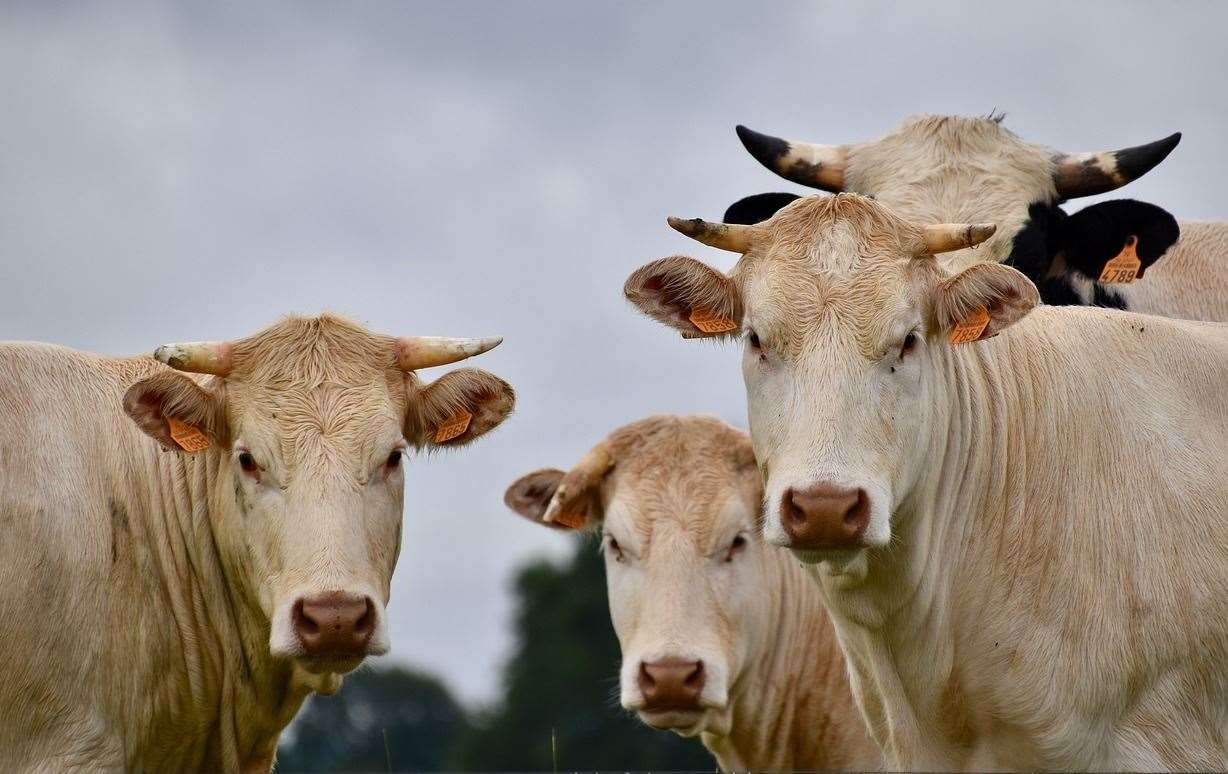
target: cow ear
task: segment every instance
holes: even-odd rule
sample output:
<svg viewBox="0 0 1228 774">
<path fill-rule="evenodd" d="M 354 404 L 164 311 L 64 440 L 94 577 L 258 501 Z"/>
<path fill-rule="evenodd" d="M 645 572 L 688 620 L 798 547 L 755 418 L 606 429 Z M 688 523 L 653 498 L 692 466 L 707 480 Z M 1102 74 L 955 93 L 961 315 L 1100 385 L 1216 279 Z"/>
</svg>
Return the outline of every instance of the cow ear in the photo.
<svg viewBox="0 0 1228 774">
<path fill-rule="evenodd" d="M 227 438 L 227 432 L 224 405 L 220 398 L 202 387 L 188 376 L 166 368 L 134 384 L 126 392 L 122 401 L 125 412 L 141 430 L 161 444 L 164 448 L 192 452 L 199 451 L 211 444 L 223 445 Z"/>
<path fill-rule="evenodd" d="M 461 368 L 448 373 L 426 386 L 419 389 L 407 412 L 405 437 L 418 447 L 461 446 L 483 435 L 503 422 L 514 408 L 515 396 L 513 388 L 501 379 L 481 369 Z"/>
<path fill-rule="evenodd" d="M 564 471 L 553 469 L 542 469 L 523 476 L 507 488 L 504 497 L 504 502 L 511 510 L 532 522 L 557 530 L 572 530 L 584 526 L 556 521 L 546 522 L 543 517 L 558 487 L 566 475 Z"/>
<path fill-rule="evenodd" d="M 952 343 L 964 343 L 992 337 L 1024 317 L 1039 303 L 1039 294 L 1035 286 L 1024 274 L 1013 268 L 995 263 L 979 263 L 938 283 L 934 306 L 935 329 L 945 335 L 950 335 Z"/>
<path fill-rule="evenodd" d="M 695 259 L 683 256 L 672 256 L 655 261 L 635 271 L 625 283 L 624 294 L 641 312 L 681 332 L 685 338 L 715 338 L 736 335 L 741 328 L 742 306 L 738 290 L 730 278 Z"/>
<path fill-rule="evenodd" d="M 726 211 L 723 218 L 723 223 L 732 224 L 753 225 L 771 218 L 777 211 L 801 197 L 790 193 L 763 193 L 742 198 L 730 206 Z"/>
<path fill-rule="evenodd" d="M 1141 263 L 1136 277 L 1142 277 L 1147 268 L 1157 261 L 1178 239 L 1180 230 L 1176 219 L 1165 210 L 1153 204 L 1127 199 L 1102 202 L 1088 207 L 1068 217 L 1061 223 L 1058 247 L 1067 267 L 1077 271 L 1094 280 L 1099 278 L 1108 262 L 1119 255 L 1134 238 L 1134 251 Z"/>
</svg>

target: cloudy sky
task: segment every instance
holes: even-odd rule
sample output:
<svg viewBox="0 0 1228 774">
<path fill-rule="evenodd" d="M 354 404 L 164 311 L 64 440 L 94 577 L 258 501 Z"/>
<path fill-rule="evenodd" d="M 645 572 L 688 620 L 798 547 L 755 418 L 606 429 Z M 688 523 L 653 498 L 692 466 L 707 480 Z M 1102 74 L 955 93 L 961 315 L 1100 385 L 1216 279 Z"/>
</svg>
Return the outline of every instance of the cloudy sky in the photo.
<svg viewBox="0 0 1228 774">
<path fill-rule="evenodd" d="M 1185 139 L 1168 161 L 1125 191 L 1191 219 L 1228 217 L 1228 102 L 1225 98 L 1227 3 L 902 3 L 402 2 L 16 3 L 0 6 L 0 338 L 43 340 L 116 355 L 144 352 L 167 340 L 238 338 L 289 312 L 339 311 L 390 334 L 505 335 L 505 345 L 474 363 L 508 378 L 520 393 L 517 414 L 503 427 L 468 450 L 412 461 L 407 481 L 404 545 L 390 610 L 395 657 L 439 671 L 469 701 L 493 697 L 509 641 L 509 573 L 531 556 L 566 552 L 569 539 L 519 521 L 500 504 L 504 487 L 520 474 L 542 466 L 565 467 L 613 427 L 653 412 L 703 412 L 745 424 L 735 349 L 688 342 L 631 311 L 620 295 L 627 273 L 655 257 L 685 251 L 726 268 L 733 257 L 687 241 L 663 225 L 666 214 L 719 218 L 725 206 L 749 192 L 799 189 L 769 174 L 740 149 L 734 124 L 825 143 L 877 137 L 910 113 L 1008 113 L 1007 126 L 1030 140 L 1073 151 L 1139 144 L 1181 129 Z"/>
</svg>

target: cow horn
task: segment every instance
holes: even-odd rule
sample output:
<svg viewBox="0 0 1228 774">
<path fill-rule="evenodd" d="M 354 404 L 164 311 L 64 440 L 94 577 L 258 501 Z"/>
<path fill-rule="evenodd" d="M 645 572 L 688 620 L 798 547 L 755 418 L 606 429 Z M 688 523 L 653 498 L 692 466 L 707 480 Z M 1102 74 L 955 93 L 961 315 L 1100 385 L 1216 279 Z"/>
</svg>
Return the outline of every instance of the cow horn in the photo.
<svg viewBox="0 0 1228 774">
<path fill-rule="evenodd" d="M 746 253 L 753 245 L 756 229 L 752 226 L 733 224 L 712 223 L 698 218 L 688 219 L 670 217 L 666 220 L 672 228 L 691 238 L 713 247 L 739 253 Z"/>
<path fill-rule="evenodd" d="M 457 338 L 425 336 L 397 338 L 395 347 L 397 367 L 404 371 L 411 371 L 453 363 L 488 351 L 502 343 L 503 337 L 469 338 Z"/>
<path fill-rule="evenodd" d="M 1071 154 L 1058 154 L 1053 157 L 1053 178 L 1058 195 L 1063 199 L 1068 199 L 1099 194 L 1114 190 L 1140 177 L 1164 160 L 1180 141 L 1182 134 L 1178 132 L 1158 141 L 1138 146 L 1112 151 Z"/>
<path fill-rule="evenodd" d="M 842 192 L 844 188 L 844 179 L 847 163 L 847 146 L 814 144 L 787 140 L 756 132 L 742 125 L 737 125 L 736 131 L 744 147 L 762 164 L 779 175 L 794 182 L 834 193 Z"/>
<path fill-rule="evenodd" d="M 614 460 L 607 442 L 602 442 L 585 454 L 560 482 L 542 518 L 543 522 L 550 523 L 557 521 L 565 522 L 577 504 L 591 493 L 614 464 Z"/>
<path fill-rule="evenodd" d="M 996 224 L 935 224 L 923 227 L 923 237 L 925 254 L 932 255 L 972 247 L 981 243 L 990 238 L 996 231 Z"/>
<path fill-rule="evenodd" d="M 158 347 L 153 354 L 155 359 L 177 370 L 185 372 L 209 374 L 225 377 L 231 372 L 233 365 L 232 358 L 233 344 L 229 342 L 188 342 L 168 344 Z"/>
</svg>

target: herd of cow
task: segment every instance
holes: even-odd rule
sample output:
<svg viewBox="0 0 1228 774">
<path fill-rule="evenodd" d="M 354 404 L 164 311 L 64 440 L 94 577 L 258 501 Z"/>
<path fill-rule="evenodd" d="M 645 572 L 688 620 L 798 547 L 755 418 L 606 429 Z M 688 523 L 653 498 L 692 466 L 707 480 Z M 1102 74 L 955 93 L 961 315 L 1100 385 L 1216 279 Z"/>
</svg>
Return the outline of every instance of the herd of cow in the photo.
<svg viewBox="0 0 1228 774">
<path fill-rule="evenodd" d="M 777 174 L 833 195 L 759 194 L 732 205 L 722 222 L 670 219 L 672 227 L 705 244 L 742 255 L 728 276 L 684 255 L 659 259 L 632 273 L 623 292 L 640 311 L 692 338 L 742 338 L 750 435 L 710 418 L 654 416 L 614 430 L 569 470 L 536 470 L 512 484 L 504 499 L 516 513 L 555 529 L 600 530 L 614 627 L 623 649 L 620 702 L 651 726 L 699 736 L 725 769 L 973 769 L 1191 770 L 1228 768 L 1228 327 L 1228 224 L 1179 222 L 1157 205 L 1120 199 L 1065 213 L 1064 201 L 1117 189 L 1158 165 L 1180 136 L 1115 152 L 1069 155 L 1021 141 L 994 118 L 921 116 L 874 142 L 826 147 L 737 130 L 747 150 Z M 500 424 L 513 409 L 513 388 L 488 372 L 464 367 L 425 384 L 415 372 L 484 353 L 501 340 L 388 336 L 330 315 L 287 318 L 244 340 L 163 345 L 151 357 L 109 358 L 45 344 L 0 343 L 0 621 L 0 765 L 6 770 L 270 770 L 280 734 L 311 692 L 331 693 L 364 658 L 389 649 L 385 607 L 400 546 L 404 449 L 465 445 Z"/>
</svg>

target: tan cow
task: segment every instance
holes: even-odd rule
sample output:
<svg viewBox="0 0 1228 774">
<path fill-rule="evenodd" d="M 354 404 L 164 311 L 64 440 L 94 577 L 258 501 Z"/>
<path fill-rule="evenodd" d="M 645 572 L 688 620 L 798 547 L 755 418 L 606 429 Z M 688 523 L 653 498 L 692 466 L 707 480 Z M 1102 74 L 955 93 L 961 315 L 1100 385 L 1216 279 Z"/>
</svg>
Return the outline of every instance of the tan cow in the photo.
<svg viewBox="0 0 1228 774">
<path fill-rule="evenodd" d="M 1024 141 L 1001 125 L 1001 116 L 987 118 L 923 115 L 909 118 L 885 136 L 873 141 L 840 145 L 822 145 L 779 139 L 739 126 L 738 135 L 747 149 L 764 165 L 792 181 L 834 192 L 845 191 L 871 196 L 911 223 L 995 222 L 998 233 L 976 250 L 959 250 L 943 258 L 948 265 L 963 266 L 971 261 L 994 260 L 1016 267 L 1036 284 L 1045 303 L 1104 306 L 1189 319 L 1228 321 L 1228 222 L 1178 221 L 1157 206 L 1132 200 L 1106 200 L 1069 215 L 1060 206 L 1071 199 L 1113 191 L 1150 171 L 1178 145 L 1180 133 L 1143 145 L 1107 152 L 1063 153 Z M 1119 255 L 1132 238 L 1131 253 L 1139 258 L 1140 278 L 1128 283 L 1099 281 L 1109 260 Z M 780 194 L 749 198 L 736 205 L 741 223 L 765 218 L 788 197 Z"/>
<path fill-rule="evenodd" d="M 1040 306 L 1034 285 L 1012 267 L 982 262 L 953 275 L 933 255 L 985 240 L 992 227 L 909 224 L 872 199 L 843 194 L 799 200 L 757 227 L 674 221 L 686 234 L 744 254 L 728 277 L 690 258 L 670 257 L 641 268 L 627 281 L 626 294 L 641 310 L 690 336 L 745 335 L 744 371 L 754 452 L 765 475 L 765 537 L 812 563 L 849 663 L 853 690 L 891 769 L 1206 770 L 1228 765 L 1228 327 L 1100 309 Z"/>
<path fill-rule="evenodd" d="M 557 528 L 601 529 L 611 614 L 621 646 L 620 701 L 649 725 L 700 738 L 724 770 L 817 770 L 878 768 L 882 761 L 852 701 L 842 656 L 816 587 L 789 553 L 763 544 L 757 533 L 762 487 L 747 435 L 713 418 L 655 416 L 618 428 L 588 453 L 570 473 L 545 469 L 524 476 L 508 489 L 504 500 L 517 514 Z"/>
<path fill-rule="evenodd" d="M 500 424 L 514 405 L 512 388 L 487 372 L 460 368 L 424 386 L 413 370 L 448 363 L 488 350 L 500 340 L 397 338 L 369 333 L 356 324 L 328 316 L 288 319 L 236 342 L 162 346 L 152 358 L 109 358 L 44 344 L 0 343 L 0 532 L 0 620 L 7 622 L 0 645 L 0 768 L 6 771 L 269 771 L 280 733 L 311 691 L 332 693 L 365 656 L 388 650 L 385 606 L 400 544 L 403 480 L 400 461 L 406 448 L 462 445 Z"/>
</svg>

